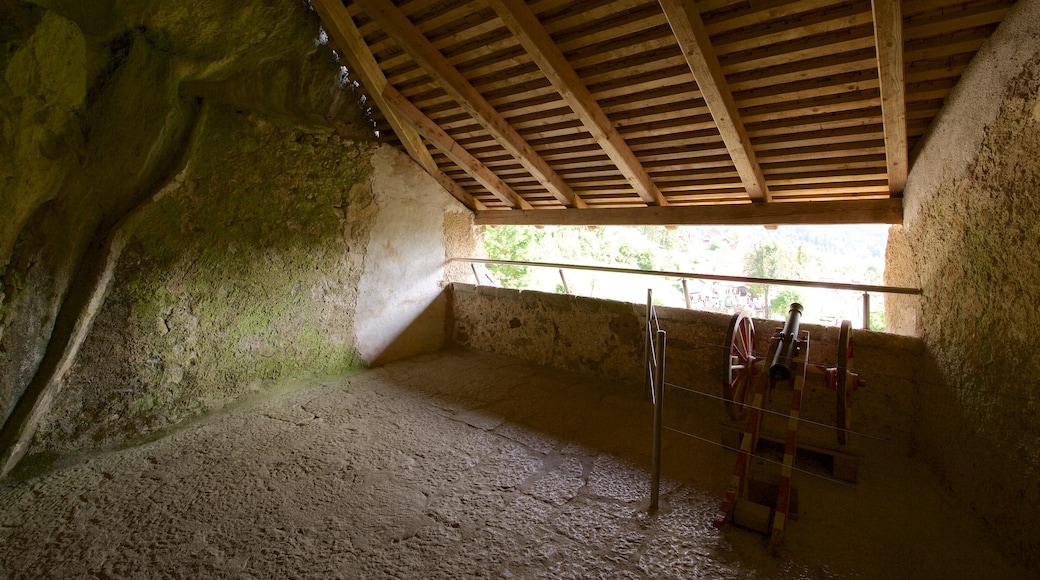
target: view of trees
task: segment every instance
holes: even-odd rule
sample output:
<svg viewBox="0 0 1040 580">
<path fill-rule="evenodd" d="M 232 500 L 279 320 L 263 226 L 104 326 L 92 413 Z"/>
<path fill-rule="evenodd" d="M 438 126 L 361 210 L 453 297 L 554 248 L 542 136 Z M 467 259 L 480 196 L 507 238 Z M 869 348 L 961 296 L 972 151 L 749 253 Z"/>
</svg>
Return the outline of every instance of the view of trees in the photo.
<svg viewBox="0 0 1040 580">
<path fill-rule="evenodd" d="M 761 227 L 682 227 L 670 229 L 650 226 L 626 227 L 563 227 L 497 226 L 484 229 L 485 248 L 488 258 L 515 261 L 546 262 L 763 278 L 881 284 L 887 231 L 885 226 L 784 226 L 771 231 Z M 690 279 L 688 285 L 693 307 L 719 311 L 750 310 L 757 316 L 784 317 L 791 302 L 798 301 L 807 306 L 807 318 L 828 321 L 839 318 L 855 318 L 855 305 L 860 298 L 854 293 L 772 285 L 709 282 Z M 646 301 L 646 288 L 653 288 L 655 303 L 684 306 L 681 279 L 574 271 L 564 271 L 570 293 L 637 302 Z M 563 291 L 561 273 L 551 268 L 498 265 L 488 269 L 505 287 Z M 881 300 L 873 300 L 872 327 L 885 328 Z"/>
</svg>

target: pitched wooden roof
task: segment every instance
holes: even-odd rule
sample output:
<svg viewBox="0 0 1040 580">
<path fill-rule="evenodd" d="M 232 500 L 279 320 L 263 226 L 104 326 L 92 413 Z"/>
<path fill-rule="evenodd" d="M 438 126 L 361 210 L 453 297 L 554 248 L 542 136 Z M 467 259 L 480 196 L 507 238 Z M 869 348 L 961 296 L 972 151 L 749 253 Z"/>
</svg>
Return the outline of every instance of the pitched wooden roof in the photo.
<svg viewBox="0 0 1040 580">
<path fill-rule="evenodd" d="M 1010 0 L 612 0 L 397 0 L 311 0 L 333 45 L 372 104 L 379 137 L 409 154 L 486 224 L 900 223 L 902 193 L 909 167 L 908 153 L 926 130 L 969 61 L 1014 2 Z"/>
</svg>

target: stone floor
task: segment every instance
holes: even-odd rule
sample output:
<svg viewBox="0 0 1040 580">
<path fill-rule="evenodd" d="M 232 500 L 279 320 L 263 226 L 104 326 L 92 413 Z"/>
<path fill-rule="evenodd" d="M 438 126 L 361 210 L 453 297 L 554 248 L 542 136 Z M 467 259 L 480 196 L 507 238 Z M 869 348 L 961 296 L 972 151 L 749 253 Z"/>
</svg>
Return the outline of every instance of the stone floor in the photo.
<svg viewBox="0 0 1040 580">
<path fill-rule="evenodd" d="M 718 531 L 709 524 L 732 470 L 735 454 L 710 443 L 666 432 L 662 508 L 647 514 L 651 409 L 637 387 L 535 367 L 510 358 L 450 349 L 346 377 L 288 385 L 283 394 L 249 402 L 198 421 L 154 441 L 126 449 L 62 459 L 41 475 L 0 485 L 0 577 L 458 578 L 462 577 L 657 578 L 1015 578 L 1027 573 L 1001 557 L 989 537 L 944 493 L 926 469 L 881 444 L 867 450 L 858 485 L 843 485 L 821 476 L 798 473 L 802 516 L 790 524 L 784 548 L 774 558 L 760 535 L 729 525 Z M 710 435 L 712 427 L 673 410 L 667 420 L 690 423 L 681 428 Z"/>
</svg>

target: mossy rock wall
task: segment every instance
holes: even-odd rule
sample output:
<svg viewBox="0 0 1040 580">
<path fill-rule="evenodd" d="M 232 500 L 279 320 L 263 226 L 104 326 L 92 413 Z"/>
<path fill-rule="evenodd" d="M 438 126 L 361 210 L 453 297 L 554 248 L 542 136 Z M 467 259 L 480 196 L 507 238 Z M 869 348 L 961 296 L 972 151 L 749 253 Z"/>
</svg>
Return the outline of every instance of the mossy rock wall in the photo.
<svg viewBox="0 0 1040 580">
<path fill-rule="evenodd" d="M 916 325 L 929 350 L 930 360 L 941 379 L 922 389 L 919 405 L 921 421 L 919 449 L 959 495 L 1002 539 L 1010 552 L 1040 568 L 1040 523 L 1035 514 L 1040 501 L 1040 292 L 1040 120 L 1040 47 L 1035 39 L 1040 20 L 1040 1 L 1020 2 L 969 67 L 922 148 L 906 189 L 904 237 L 897 242 L 910 248 L 911 260 L 902 248 L 889 282 L 898 284 L 919 280 L 923 293 L 918 313 L 908 313 L 909 326 Z"/>
<path fill-rule="evenodd" d="M 0 453 L 20 458 L 28 433 L 35 433 L 30 452 L 59 452 L 127 442 L 293 377 L 344 373 L 369 363 L 436 349 L 444 340 L 446 301 L 442 295 L 447 254 L 470 247 L 473 217 L 404 155 L 375 141 L 373 125 L 330 48 L 319 40 L 319 21 L 307 3 L 296 0 L 0 0 L 0 233 Z M 48 409 L 36 430 L 37 410 Z"/>
<path fill-rule="evenodd" d="M 267 387 L 288 376 L 342 374 L 363 365 L 355 350 L 353 316 L 366 245 L 376 209 L 367 183 L 373 144 L 346 139 L 324 128 L 302 128 L 218 105 L 207 108 L 186 168 L 164 191 L 160 198 L 133 217 L 126 227 L 128 238 L 109 295 L 51 413 L 38 432 L 36 451 L 91 447 L 139 436 Z"/>
<path fill-rule="evenodd" d="M 74 322 L 75 315 L 62 315 L 63 305 L 81 301 L 105 238 L 127 213 L 150 197 L 183 166 L 204 102 L 227 103 L 239 108 L 294 120 L 297 124 L 333 127 L 342 134 L 372 133 L 353 92 L 343 86 L 340 69 L 328 47 L 317 44 L 318 20 L 305 3 L 294 0 L 108 0 L 100 3 L 75 0 L 0 0 L 0 217 L 0 384 L 0 421 L 6 421 L 27 390 L 53 340 Z"/>
</svg>

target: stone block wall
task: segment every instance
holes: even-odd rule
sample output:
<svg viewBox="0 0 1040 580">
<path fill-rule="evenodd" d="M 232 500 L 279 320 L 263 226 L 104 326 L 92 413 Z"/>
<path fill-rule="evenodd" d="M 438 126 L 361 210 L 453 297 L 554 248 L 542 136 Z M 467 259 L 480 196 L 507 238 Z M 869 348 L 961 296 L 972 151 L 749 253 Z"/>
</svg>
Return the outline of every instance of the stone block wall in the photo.
<svg viewBox="0 0 1040 580">
<path fill-rule="evenodd" d="M 629 383 L 634 390 L 643 390 L 645 304 L 634 304 L 584 297 L 453 283 L 451 289 L 453 329 L 450 333 L 455 344 L 513 356 L 554 368 L 590 373 Z M 922 384 L 935 380 L 920 363 L 924 349 L 920 339 L 883 333 L 854 331 L 854 366 L 868 386 L 853 395 L 853 429 L 894 445 L 903 453 L 911 453 L 916 441 L 917 394 Z M 666 382 L 721 397 L 725 340 L 730 316 L 702 311 L 657 307 L 658 320 L 667 334 Z M 822 376 L 813 375 L 805 382 L 804 417 L 833 426 L 836 395 L 825 387 Z M 810 332 L 809 362 L 833 367 L 837 362 L 838 328 L 806 324 L 801 327 Z M 711 422 L 709 432 L 726 417 L 722 402 L 716 398 L 682 396 L 701 419 Z M 781 322 L 756 319 L 756 355 L 765 356 L 770 337 Z"/>
</svg>

